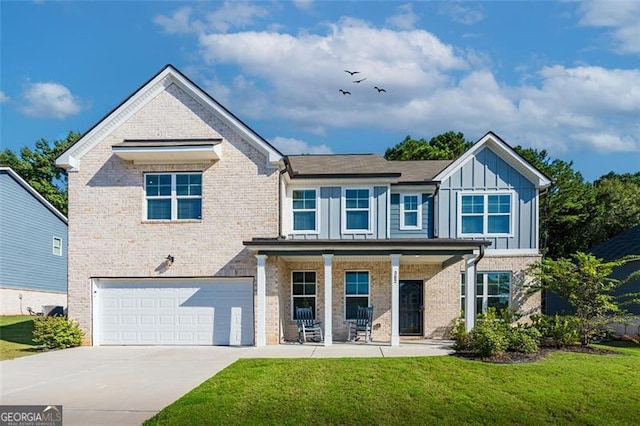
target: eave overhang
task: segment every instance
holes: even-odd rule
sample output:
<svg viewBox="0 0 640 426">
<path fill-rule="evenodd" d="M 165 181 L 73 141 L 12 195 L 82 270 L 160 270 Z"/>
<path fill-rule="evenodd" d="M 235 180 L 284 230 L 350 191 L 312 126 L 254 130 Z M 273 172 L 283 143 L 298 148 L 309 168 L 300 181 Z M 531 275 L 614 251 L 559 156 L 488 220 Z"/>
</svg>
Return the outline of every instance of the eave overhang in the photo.
<svg viewBox="0 0 640 426">
<path fill-rule="evenodd" d="M 126 161 L 131 161 L 135 164 L 176 164 L 199 163 L 207 163 L 219 160 L 221 156 L 221 139 L 202 139 L 198 140 L 126 140 L 123 142 L 112 146 L 112 153 Z"/>
</svg>

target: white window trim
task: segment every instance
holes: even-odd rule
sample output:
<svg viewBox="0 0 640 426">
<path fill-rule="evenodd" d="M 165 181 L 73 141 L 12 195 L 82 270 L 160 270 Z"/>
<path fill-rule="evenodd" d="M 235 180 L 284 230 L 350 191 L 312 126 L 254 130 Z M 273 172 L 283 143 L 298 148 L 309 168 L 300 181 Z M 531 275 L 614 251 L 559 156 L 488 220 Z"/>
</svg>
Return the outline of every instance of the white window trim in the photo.
<svg viewBox="0 0 640 426">
<path fill-rule="evenodd" d="M 201 218 L 197 219 L 178 219 L 178 199 L 204 199 L 204 184 L 202 180 L 203 173 L 199 171 L 195 171 L 191 172 L 145 172 L 143 175 L 143 190 L 144 194 L 143 201 L 143 222 L 155 222 L 159 221 L 164 222 L 177 222 L 202 221 L 202 205 L 201 208 Z M 146 177 L 149 175 L 171 175 L 171 196 L 156 196 L 148 197 L 146 194 Z M 194 175 L 198 173 L 201 177 L 201 196 L 178 196 L 176 191 L 177 183 L 176 175 Z M 171 219 L 148 219 L 148 200 L 152 199 L 171 199 Z"/>
<path fill-rule="evenodd" d="M 320 187 L 294 187 L 289 189 L 288 200 L 290 224 L 290 234 L 319 234 L 320 230 Z M 316 193 L 315 223 L 315 230 L 294 230 L 294 222 L 293 196 L 293 191 L 304 191 L 307 190 L 314 190 Z M 308 209 L 303 210 L 298 211 L 312 211 Z"/>
<path fill-rule="evenodd" d="M 291 321 L 296 321 L 294 318 L 294 307 L 295 309 L 294 300 L 295 297 L 308 297 L 306 298 L 313 297 L 315 300 L 315 306 L 316 310 L 318 306 L 318 300 L 317 296 L 318 292 L 318 275 L 317 271 L 313 270 L 292 270 L 290 274 L 290 283 L 291 305 L 290 315 Z M 313 272 L 315 275 L 315 286 L 316 291 L 313 296 L 307 295 L 298 296 L 294 296 L 293 291 L 293 276 L 294 272 L 299 272 L 306 273 Z M 314 320 L 316 317 L 316 313 L 314 310 Z"/>
<path fill-rule="evenodd" d="M 512 297 L 513 275 L 513 271 L 503 271 L 498 270 L 496 271 L 477 271 L 475 275 L 482 275 L 482 286 L 483 290 L 482 299 L 482 312 L 477 312 L 477 314 L 485 314 L 488 308 L 488 274 L 509 274 L 509 289 L 508 308 L 512 308 Z M 465 295 L 461 293 L 460 300 L 462 305 Z M 463 275 L 461 273 L 461 281 Z M 469 283 L 465 282 L 465 286 Z M 476 300 L 478 296 L 476 293 Z M 460 284 L 462 286 L 462 280 Z"/>
<path fill-rule="evenodd" d="M 497 190 L 493 191 L 459 191 L 457 197 L 457 235 L 459 238 L 470 237 L 514 237 L 516 204 L 516 194 L 514 190 Z M 472 196 L 474 195 L 481 195 L 485 198 L 483 203 L 484 211 L 482 214 L 483 218 L 483 230 L 488 230 L 488 195 L 509 195 L 511 200 L 510 211 L 510 233 L 490 233 L 486 232 L 482 233 L 462 233 L 462 196 Z"/>
<path fill-rule="evenodd" d="M 423 217 L 422 216 L 422 209 L 423 199 L 422 194 L 416 193 L 410 193 L 404 194 L 400 194 L 400 230 L 421 230 Z M 405 212 L 404 198 L 412 196 L 417 197 L 417 226 L 409 226 L 405 225 Z M 410 210 L 409 212 L 414 212 L 414 210 Z"/>
<path fill-rule="evenodd" d="M 343 320 L 347 322 L 346 311 L 346 304 L 348 298 L 353 297 L 365 297 L 361 294 L 351 295 L 348 296 L 346 292 L 346 277 L 347 273 L 352 272 L 366 272 L 368 275 L 368 292 L 366 296 L 368 300 L 367 302 L 367 306 L 371 306 L 371 295 L 372 275 L 369 270 L 345 270 L 343 277 Z"/>
<path fill-rule="evenodd" d="M 351 235 L 356 234 L 373 234 L 374 212 L 374 205 L 373 201 L 374 187 L 342 187 L 341 200 L 341 230 L 342 234 L 347 234 Z M 369 206 L 367 210 L 369 213 L 368 229 L 361 229 L 353 230 L 347 229 L 346 224 L 347 213 L 346 204 L 346 190 L 365 190 L 369 191 Z M 364 209 L 348 209 L 351 211 L 364 211 Z"/>
<path fill-rule="evenodd" d="M 52 242 L 52 254 L 58 256 L 62 256 L 63 254 L 63 245 L 62 238 L 58 237 L 53 237 Z M 57 240 L 59 243 L 59 245 L 56 245 Z M 57 249 L 59 249 L 59 252 L 56 252 Z"/>
</svg>

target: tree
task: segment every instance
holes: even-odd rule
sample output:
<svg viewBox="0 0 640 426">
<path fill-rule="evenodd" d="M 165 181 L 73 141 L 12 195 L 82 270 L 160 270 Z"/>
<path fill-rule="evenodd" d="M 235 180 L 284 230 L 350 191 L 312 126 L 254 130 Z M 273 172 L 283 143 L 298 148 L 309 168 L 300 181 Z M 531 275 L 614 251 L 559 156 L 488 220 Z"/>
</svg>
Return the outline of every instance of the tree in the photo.
<svg viewBox="0 0 640 426">
<path fill-rule="evenodd" d="M 640 172 L 634 175 L 628 174 L 618 175 L 614 173 L 610 173 L 594 181 L 594 192 L 595 200 L 592 212 L 591 225 L 593 229 L 593 234 L 592 238 L 594 245 L 607 240 L 620 233 L 640 223 Z"/>
<path fill-rule="evenodd" d="M 613 261 L 605 261 L 591 254 L 577 252 L 572 259 L 563 257 L 556 260 L 549 258 L 542 259 L 531 266 L 529 271 L 537 279 L 534 284 L 529 285 L 528 291 L 532 293 L 542 290 L 549 291 L 559 296 L 567 299 L 569 303 L 575 310 L 578 323 L 578 330 L 583 345 L 591 343 L 595 338 L 599 337 L 607 321 L 607 317 L 620 311 L 619 299 L 624 298 L 627 294 L 616 297 L 614 291 L 640 276 L 640 270 L 621 280 L 610 278 L 613 269 L 623 265 L 627 262 L 640 259 L 640 257 L 630 257 Z"/>
<path fill-rule="evenodd" d="M 411 160 L 451 160 L 458 157 L 474 144 L 466 140 L 463 133 L 450 131 L 431 138 L 428 142 L 422 138 L 417 140 L 408 135 L 403 141 L 392 148 L 386 149 L 384 157 L 388 160 L 398 160 L 402 161 Z"/>
<path fill-rule="evenodd" d="M 9 149 L 0 152 L 0 165 L 11 168 L 57 209 L 65 215 L 67 214 L 67 172 L 55 165 L 56 158 L 72 145 L 82 136 L 78 133 L 70 132 L 66 138 L 54 141 L 53 146 L 44 138 L 36 142 L 34 151 L 27 147 L 22 148 L 19 155 Z"/>
</svg>

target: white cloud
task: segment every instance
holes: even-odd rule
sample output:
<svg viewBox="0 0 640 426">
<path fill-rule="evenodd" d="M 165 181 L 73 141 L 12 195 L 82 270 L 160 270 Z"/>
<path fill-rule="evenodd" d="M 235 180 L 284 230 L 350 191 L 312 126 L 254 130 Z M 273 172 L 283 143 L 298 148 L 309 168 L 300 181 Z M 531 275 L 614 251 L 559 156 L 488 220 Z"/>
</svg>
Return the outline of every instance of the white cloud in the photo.
<svg viewBox="0 0 640 426">
<path fill-rule="evenodd" d="M 293 4 L 298 8 L 304 10 L 309 10 L 313 7 L 314 0 L 293 0 Z"/>
<path fill-rule="evenodd" d="M 161 15 L 154 16 L 154 22 L 161 27 L 166 33 L 175 34 L 201 33 L 205 31 L 213 31 L 226 32 L 233 28 L 244 28 L 253 24 L 257 18 L 261 18 L 268 15 L 268 10 L 256 4 L 245 2 L 224 2 L 219 8 L 208 12 L 202 11 L 194 12 L 192 8 L 188 7 L 184 7 L 177 10 L 169 16 Z M 202 16 L 204 19 L 195 19 L 192 15 Z"/>
<path fill-rule="evenodd" d="M 318 145 L 311 145 L 301 140 L 293 138 L 289 138 L 277 136 L 271 139 L 271 143 L 281 152 L 286 155 L 303 154 L 331 154 L 332 152 L 331 148 L 324 144 Z"/>
<path fill-rule="evenodd" d="M 82 104 L 79 98 L 73 96 L 69 89 L 61 84 L 53 82 L 46 82 L 42 83 L 32 83 L 28 84 L 22 95 L 24 100 L 22 111 L 27 115 L 37 117 L 62 119 L 68 116 L 78 114 L 82 109 Z"/>
<path fill-rule="evenodd" d="M 396 15 L 391 17 L 387 19 L 387 24 L 393 27 L 403 30 L 414 29 L 419 19 L 418 15 L 413 12 L 412 4 L 404 4 L 399 7 Z"/>
<path fill-rule="evenodd" d="M 0 104 L 3 103 L 7 102 L 11 99 L 2 91 L 0 91 Z"/>
<path fill-rule="evenodd" d="M 471 25 L 481 21 L 484 19 L 484 14 L 480 6 L 471 6 L 466 2 L 464 6 L 458 2 L 442 2 L 440 6 L 440 14 L 449 15 L 453 21 L 467 25 Z"/>
<path fill-rule="evenodd" d="M 610 28 L 609 34 L 614 43 L 614 49 L 622 53 L 640 53 L 640 2 L 636 0 L 618 0 L 614 2 L 610 0 L 586 0 L 580 4 L 578 12 L 581 16 L 579 24 L 583 26 Z"/>
<path fill-rule="evenodd" d="M 184 7 L 175 11 L 171 16 L 158 15 L 153 18 L 154 23 L 162 27 L 164 31 L 169 34 L 183 34 L 195 32 L 199 29 L 197 24 L 193 23 L 191 19 L 192 8 L 188 7 Z"/>
</svg>

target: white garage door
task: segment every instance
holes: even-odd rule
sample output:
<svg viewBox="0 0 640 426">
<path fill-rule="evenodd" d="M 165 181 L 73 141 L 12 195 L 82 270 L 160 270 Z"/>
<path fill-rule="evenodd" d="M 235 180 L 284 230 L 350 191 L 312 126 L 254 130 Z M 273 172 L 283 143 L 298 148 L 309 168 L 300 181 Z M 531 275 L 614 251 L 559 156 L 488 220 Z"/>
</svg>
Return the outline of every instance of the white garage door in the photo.
<svg viewBox="0 0 640 426">
<path fill-rule="evenodd" d="M 246 279 L 222 279 L 208 280 L 190 279 L 186 280 L 99 280 L 96 286 L 94 318 L 98 344 L 103 345 L 252 345 L 254 337 L 253 298 L 253 282 Z"/>
</svg>

